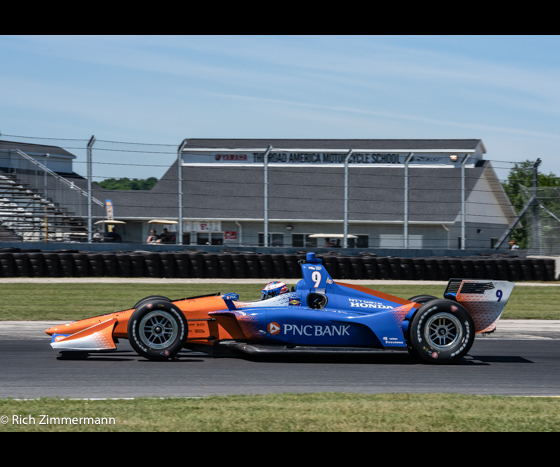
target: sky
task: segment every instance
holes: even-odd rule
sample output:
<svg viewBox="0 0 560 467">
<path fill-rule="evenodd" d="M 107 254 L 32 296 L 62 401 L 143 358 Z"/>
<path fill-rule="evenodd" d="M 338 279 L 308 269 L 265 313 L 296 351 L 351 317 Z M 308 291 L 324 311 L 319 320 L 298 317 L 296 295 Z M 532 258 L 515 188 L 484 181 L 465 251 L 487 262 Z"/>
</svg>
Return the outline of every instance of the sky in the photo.
<svg viewBox="0 0 560 467">
<path fill-rule="evenodd" d="M 177 148 L 184 138 L 482 139 L 487 150 L 486 158 L 495 162 L 500 178 L 504 178 L 514 162 L 542 158 L 541 172 L 560 174 L 560 158 L 557 149 L 560 139 L 560 36 L 81 36 L 0 36 L 0 139 L 51 144 L 64 147 L 78 157 L 73 170 L 85 176 L 85 145 L 93 134 L 98 140 L 94 147 L 94 181 L 110 177 L 159 178 L 176 159 Z M 109 141 L 154 144 L 162 146 L 123 145 Z M 28 139 L 23 136 L 54 140 Z"/>
</svg>

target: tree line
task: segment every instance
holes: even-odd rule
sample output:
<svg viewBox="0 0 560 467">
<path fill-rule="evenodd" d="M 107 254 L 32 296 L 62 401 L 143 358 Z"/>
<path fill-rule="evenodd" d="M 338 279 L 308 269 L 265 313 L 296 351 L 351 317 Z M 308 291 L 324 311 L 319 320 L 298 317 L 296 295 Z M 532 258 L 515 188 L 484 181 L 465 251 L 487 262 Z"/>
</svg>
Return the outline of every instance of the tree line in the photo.
<svg viewBox="0 0 560 467">
<path fill-rule="evenodd" d="M 147 179 L 112 178 L 110 178 L 98 183 L 103 189 L 112 190 L 150 190 L 159 180 L 155 177 L 151 177 Z"/>
</svg>

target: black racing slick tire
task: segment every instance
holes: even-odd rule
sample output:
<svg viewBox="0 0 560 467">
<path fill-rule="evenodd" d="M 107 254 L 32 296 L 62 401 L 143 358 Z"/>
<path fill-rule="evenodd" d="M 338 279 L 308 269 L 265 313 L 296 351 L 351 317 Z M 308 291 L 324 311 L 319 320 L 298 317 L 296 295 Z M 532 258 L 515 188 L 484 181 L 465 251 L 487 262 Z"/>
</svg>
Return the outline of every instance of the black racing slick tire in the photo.
<svg viewBox="0 0 560 467">
<path fill-rule="evenodd" d="M 463 358 L 469 351 L 474 343 L 475 333 L 475 326 L 472 318 L 466 309 L 458 303 L 450 300 L 442 299 L 435 299 L 427 302 L 421 306 L 412 318 L 409 328 L 409 347 L 411 354 L 424 363 L 437 364 L 452 364 Z"/>
<path fill-rule="evenodd" d="M 438 299 L 437 297 L 429 295 L 416 295 L 416 296 L 409 298 L 408 301 L 417 303 L 422 304 L 426 303 L 429 301 Z"/>
<path fill-rule="evenodd" d="M 173 301 L 165 296 L 153 295 L 144 298 L 137 302 L 132 308 L 132 309 L 136 309 L 144 303 L 149 301 L 158 300 L 162 300 L 170 302 Z"/>
<path fill-rule="evenodd" d="M 128 324 L 128 338 L 131 345 L 139 355 L 150 360 L 163 361 L 175 357 L 185 344 L 188 334 L 188 322 L 180 309 L 172 303 L 164 300 L 152 300 L 141 304 L 133 313 Z"/>
</svg>

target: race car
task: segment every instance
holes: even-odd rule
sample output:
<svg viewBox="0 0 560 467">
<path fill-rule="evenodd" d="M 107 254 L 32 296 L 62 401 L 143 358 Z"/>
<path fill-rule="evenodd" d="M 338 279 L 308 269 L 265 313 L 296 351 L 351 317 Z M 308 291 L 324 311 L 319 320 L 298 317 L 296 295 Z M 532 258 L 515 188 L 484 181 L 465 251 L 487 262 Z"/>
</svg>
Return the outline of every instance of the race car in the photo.
<svg viewBox="0 0 560 467">
<path fill-rule="evenodd" d="M 234 353 L 254 355 L 316 352 L 407 352 L 421 362 L 436 364 L 454 363 L 463 358 L 473 345 L 475 334 L 493 332 L 515 285 L 508 281 L 450 279 L 443 299 L 428 295 L 419 295 L 406 300 L 361 286 L 333 280 L 315 253 L 307 253 L 306 260 L 301 262 L 302 278 L 292 290 L 278 295 L 263 293 L 263 300 L 242 302 L 236 293 L 218 294 L 174 300 L 161 296 L 149 296 L 139 301 L 133 308 L 52 328 L 46 331 L 52 338 L 51 347 L 61 352 L 78 353 L 103 352 L 117 349 L 118 339 L 127 339 L 138 354 L 150 360 L 164 360 L 175 358 L 182 349 L 198 350 L 213 354 Z"/>
</svg>

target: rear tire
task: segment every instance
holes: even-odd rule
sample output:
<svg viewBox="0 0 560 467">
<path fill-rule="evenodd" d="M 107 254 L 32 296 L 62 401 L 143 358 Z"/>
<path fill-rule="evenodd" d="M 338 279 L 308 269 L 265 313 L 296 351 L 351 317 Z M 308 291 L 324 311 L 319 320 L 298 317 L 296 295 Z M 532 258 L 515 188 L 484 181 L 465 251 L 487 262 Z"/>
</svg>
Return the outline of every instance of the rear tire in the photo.
<svg viewBox="0 0 560 467">
<path fill-rule="evenodd" d="M 133 313 L 128 324 L 128 338 L 131 345 L 139 355 L 153 361 L 163 361 L 175 357 L 185 344 L 188 334 L 188 322 L 180 309 L 172 303 L 164 300 L 153 300 L 141 304 Z"/>
<path fill-rule="evenodd" d="M 408 301 L 417 303 L 422 304 L 426 303 L 429 301 L 438 299 L 437 297 L 429 295 L 417 295 L 413 297 L 408 299 Z"/>
<path fill-rule="evenodd" d="M 444 299 L 437 299 L 424 303 L 413 316 L 409 328 L 409 341 L 413 356 L 419 358 L 422 362 L 434 364 L 448 364 L 455 363 L 466 355 L 473 345 L 475 336 L 475 326 L 472 318 L 466 309 L 458 303 Z"/>
</svg>

